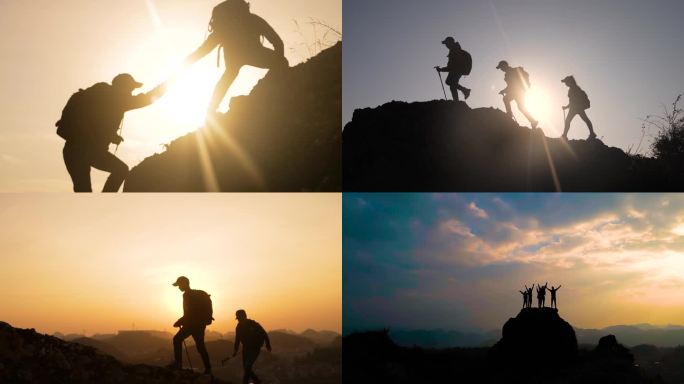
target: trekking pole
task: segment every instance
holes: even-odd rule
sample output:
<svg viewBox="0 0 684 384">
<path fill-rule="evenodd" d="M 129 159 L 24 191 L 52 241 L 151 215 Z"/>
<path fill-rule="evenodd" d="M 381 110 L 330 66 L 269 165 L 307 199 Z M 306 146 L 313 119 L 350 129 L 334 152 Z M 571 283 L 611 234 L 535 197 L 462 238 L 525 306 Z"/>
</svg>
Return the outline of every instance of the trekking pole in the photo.
<svg viewBox="0 0 684 384">
<path fill-rule="evenodd" d="M 189 353 L 187 347 L 186 341 L 184 340 L 183 342 L 185 349 L 188 361 L 190 368 L 190 369 L 194 371 L 191 361 Z"/>
<path fill-rule="evenodd" d="M 441 74 L 439 70 L 437 70 L 438 75 L 441 86 L 442 87 L 445 99 L 446 100 L 448 100 L 445 90 L 444 84 L 442 80 Z M 436 69 L 438 68 L 436 67 L 435 67 Z"/>
</svg>

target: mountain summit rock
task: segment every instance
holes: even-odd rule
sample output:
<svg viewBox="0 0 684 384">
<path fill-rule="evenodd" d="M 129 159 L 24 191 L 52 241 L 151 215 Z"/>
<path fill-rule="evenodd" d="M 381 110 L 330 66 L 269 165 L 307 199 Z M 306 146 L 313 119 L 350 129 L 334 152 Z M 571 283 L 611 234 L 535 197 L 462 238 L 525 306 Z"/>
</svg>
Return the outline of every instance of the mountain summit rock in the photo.
<svg viewBox="0 0 684 384">
<path fill-rule="evenodd" d="M 271 70 L 253 89 L 249 95 L 232 98 L 229 112 L 216 117 L 215 122 L 177 139 L 167 145 L 165 152 L 148 157 L 132 169 L 124 184 L 124 191 L 131 192 L 268 191 L 288 192 L 311 191 L 341 191 L 341 42 L 324 50 L 306 62 L 284 70 Z"/>
<path fill-rule="evenodd" d="M 462 102 L 440 100 L 412 103 L 393 101 L 375 108 L 357 109 L 343 131 L 343 187 L 345 191 L 509 191 L 656 191 L 671 190 L 662 166 L 655 159 L 628 155 L 619 148 L 609 147 L 598 139 L 565 141 L 559 138 L 547 138 L 542 130 L 520 126 L 503 112 L 493 108 L 471 108 Z"/>
</svg>

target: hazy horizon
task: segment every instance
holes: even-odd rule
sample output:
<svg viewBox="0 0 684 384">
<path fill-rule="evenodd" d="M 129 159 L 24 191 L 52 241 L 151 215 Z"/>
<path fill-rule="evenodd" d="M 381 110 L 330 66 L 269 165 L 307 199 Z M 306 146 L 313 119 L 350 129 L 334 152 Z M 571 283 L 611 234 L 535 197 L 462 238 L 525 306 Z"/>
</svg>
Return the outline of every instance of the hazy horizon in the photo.
<svg viewBox="0 0 684 384">
<path fill-rule="evenodd" d="M 139 91 L 146 92 L 165 80 L 205 39 L 212 9 L 220 0 L 183 1 L 179 0 L 143 0 L 102 1 L 66 0 L 58 2 L 42 0 L 29 1 L 5 0 L 0 3 L 0 26 L 3 58 L 0 62 L 0 101 L 3 105 L 0 121 L 3 130 L 0 136 L 0 192 L 72 191 L 71 181 L 62 160 L 63 140 L 55 134 L 55 123 L 70 96 L 80 88 L 86 88 L 98 82 L 110 82 L 116 74 L 127 72 L 145 84 Z M 223 72 L 225 64 L 221 58 L 221 68 L 217 68 L 217 54 L 216 49 L 184 73 L 164 97 L 152 106 L 126 113 L 123 125 L 123 141 L 116 154 L 132 168 L 145 158 L 163 150 L 163 145 L 201 126 L 215 84 Z M 326 27 L 308 24 L 312 20 L 319 21 L 341 31 L 342 6 L 340 0 L 250 0 L 251 11 L 265 19 L 276 31 L 284 42 L 286 55 L 292 67 L 316 54 L 325 43 L 332 43 L 334 34 L 323 37 Z M 247 94 L 267 70 L 244 66 L 221 107 L 226 111 L 230 96 Z M 105 173 L 93 169 L 93 190 L 100 190 L 106 177 Z"/>
<path fill-rule="evenodd" d="M 374 1 L 346 0 L 343 5 L 343 23 L 346 29 L 343 60 L 343 122 L 348 124 L 355 109 L 376 107 L 392 100 L 412 102 L 444 98 L 434 66 L 446 66 L 448 50 L 440 42 L 447 36 L 453 36 L 473 57 L 472 75 L 463 78 L 461 84 L 473 90 L 467 102 L 472 108 L 491 107 L 505 110 L 499 91 L 504 88 L 503 73 L 495 68 L 499 60 L 505 59 L 513 66 L 523 66 L 529 73 L 536 102 L 527 105 L 541 122 L 540 126 L 548 136 L 559 137 L 563 130 L 562 106 L 567 104 L 567 89 L 559 80 L 572 73 L 590 98 L 592 106 L 587 112 L 598 136 L 606 144 L 635 152 L 642 136 L 641 120 L 652 114 L 663 115 L 663 105 L 670 107 L 678 95 L 684 93 L 684 77 L 681 73 L 681 64 L 684 60 L 684 43 L 681 38 L 681 16 L 684 12 L 684 3 L 675 0 L 641 1 L 634 0 L 574 1 L 546 0 L 433 0 L 418 2 L 402 0 L 384 0 Z M 569 133 L 571 139 L 586 138 L 589 132 L 581 119 L 575 118 Z M 647 134 L 638 153 L 647 153 L 651 139 Z M 513 110 L 522 125 L 530 126 L 513 105 Z"/>
<path fill-rule="evenodd" d="M 507 319 L 516 315 L 522 306 L 522 296 L 518 291 L 532 284 L 563 285 L 558 292 L 559 314 L 576 328 L 598 329 L 616 325 L 643 324 L 684 324 L 684 315 L 680 310 L 684 300 L 678 292 L 684 285 L 682 257 L 684 241 L 684 198 L 676 194 L 490 194 L 345 194 L 343 198 L 343 307 L 343 331 L 386 327 L 401 329 L 451 329 L 463 331 L 484 331 L 501 328 Z"/>
<path fill-rule="evenodd" d="M 182 274 L 189 278 L 191 288 L 204 290 L 212 296 L 215 322 L 207 329 L 224 333 L 235 330 L 235 311 L 242 308 L 267 329 L 288 329 L 300 332 L 308 328 L 341 332 L 341 196 L 336 194 L 202 194 L 172 194 L 109 196 L 88 196 L 21 194 L 2 194 L 0 198 L 0 219 L 3 224 L 0 241 L 4 245 L 0 278 L 8 289 L 0 298 L 0 320 L 19 328 L 33 328 L 43 333 L 110 333 L 129 329 L 174 331 L 172 325 L 182 314 L 182 292 L 171 284 Z"/>
</svg>

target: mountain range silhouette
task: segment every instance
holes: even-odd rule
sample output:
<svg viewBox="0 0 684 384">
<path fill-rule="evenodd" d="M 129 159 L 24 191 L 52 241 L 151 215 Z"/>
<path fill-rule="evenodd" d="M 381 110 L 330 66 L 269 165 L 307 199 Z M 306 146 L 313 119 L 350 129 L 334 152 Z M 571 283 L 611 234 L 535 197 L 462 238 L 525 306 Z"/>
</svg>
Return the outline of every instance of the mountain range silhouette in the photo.
<svg viewBox="0 0 684 384">
<path fill-rule="evenodd" d="M 665 383 L 659 372 L 636 367 L 633 354 L 612 335 L 602 337 L 595 347 L 579 349 L 573 327 L 560 317 L 554 308 L 528 308 L 522 310 L 516 317 L 509 319 L 503 327 L 501 339 L 493 347 L 451 348 L 440 349 L 398 346 L 391 338 L 388 330 L 359 332 L 344 336 L 344 383 L 372 383 L 383 382 L 400 383 L 457 382 L 492 383 Z"/>
<path fill-rule="evenodd" d="M 494 108 L 471 108 L 462 102 L 440 100 L 412 103 L 393 101 L 375 108 L 357 109 L 343 131 L 343 187 L 345 191 L 504 191 L 508 192 L 523 191 L 652 191 L 679 190 L 682 186 L 680 180 L 669 180 L 665 175 L 665 166 L 652 158 L 628 155 L 619 148 L 609 147 L 598 139 L 565 141 L 559 138 L 547 138 L 542 131 L 520 126 L 502 111 Z"/>
<path fill-rule="evenodd" d="M 320 52 L 306 62 L 282 71 L 271 71 L 256 85 L 248 96 L 235 97 L 231 99 L 229 112 L 217 117 L 214 123 L 177 139 L 166 146 L 166 150 L 145 159 L 132 169 L 124 184 L 124 192 L 193 192 L 218 190 L 223 191 L 272 191 L 287 192 L 310 191 L 340 191 L 341 185 L 341 41 L 337 44 Z"/>
</svg>

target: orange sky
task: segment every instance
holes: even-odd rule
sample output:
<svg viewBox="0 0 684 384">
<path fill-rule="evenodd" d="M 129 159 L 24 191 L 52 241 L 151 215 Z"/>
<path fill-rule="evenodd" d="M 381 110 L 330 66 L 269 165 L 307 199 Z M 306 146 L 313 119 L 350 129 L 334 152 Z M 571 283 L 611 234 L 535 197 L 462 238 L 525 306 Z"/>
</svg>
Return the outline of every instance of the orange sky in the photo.
<svg viewBox="0 0 684 384">
<path fill-rule="evenodd" d="M 307 328 L 341 331 L 341 196 L 337 194 L 239 194 L 88 196 L 17 194 L 0 194 L 0 243 L 3 263 L 0 274 L 5 289 L 0 298 L 0 320 L 22 328 L 34 328 L 41 332 L 107 333 L 129 328 L 173 331 L 172 324 L 182 314 L 182 293 L 171 285 L 179 275 L 188 275 L 192 288 L 205 290 L 213 296 L 215 322 L 209 329 L 222 332 L 235 329 L 234 310 L 243 308 L 269 330 L 283 328 L 301 331 Z"/>
<path fill-rule="evenodd" d="M 167 78 L 184 58 L 201 44 L 206 35 L 212 9 L 221 0 L 129 0 L 107 1 L 63 0 L 58 2 L 46 0 L 1 0 L 0 5 L 0 45 L 3 55 L 0 65 L 0 153 L 0 191 L 20 192 L 33 191 L 71 191 L 71 183 L 62 161 L 63 140 L 56 135 L 54 125 L 69 97 L 80 88 L 86 88 L 97 82 L 109 82 L 118 73 L 129 72 L 145 84 L 141 91 L 147 91 Z M 214 86 L 224 69 L 216 66 L 217 55 L 214 51 L 187 71 L 162 99 L 155 105 L 126 114 L 123 135 L 125 140 L 116 154 L 132 167 L 148 156 L 161 151 L 164 144 L 199 127 Z M 340 0 L 250 0 L 251 10 L 269 22 L 284 41 L 286 57 L 293 66 L 316 54 L 321 48 L 316 42 L 326 45 L 334 43 L 340 36 L 333 34 L 324 35 L 326 29 L 308 24 L 310 20 L 318 20 L 340 31 L 342 26 L 342 8 Z M 247 94 L 267 71 L 245 66 L 229 92 L 229 96 Z M 98 191 L 104 183 L 106 174 L 93 170 L 93 188 Z M 227 109 L 228 97 L 222 108 Z"/>
</svg>

